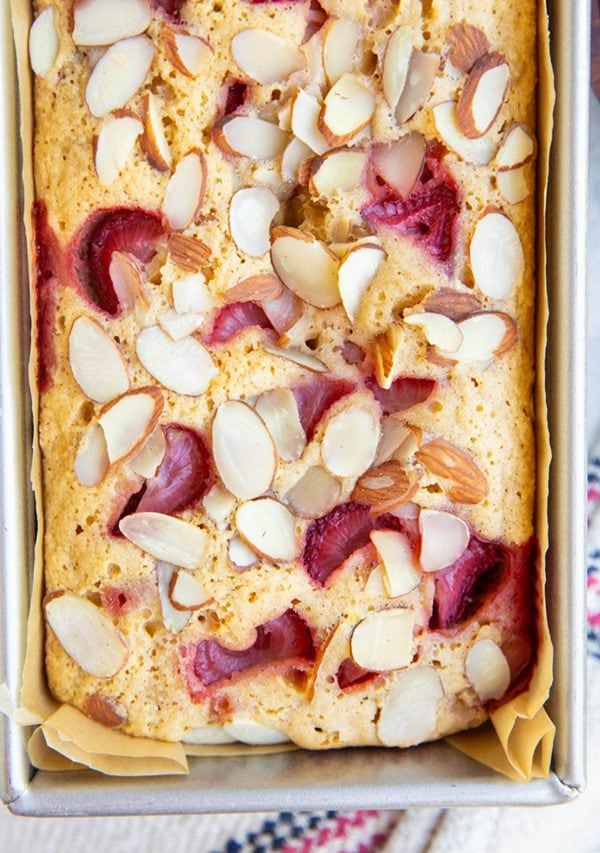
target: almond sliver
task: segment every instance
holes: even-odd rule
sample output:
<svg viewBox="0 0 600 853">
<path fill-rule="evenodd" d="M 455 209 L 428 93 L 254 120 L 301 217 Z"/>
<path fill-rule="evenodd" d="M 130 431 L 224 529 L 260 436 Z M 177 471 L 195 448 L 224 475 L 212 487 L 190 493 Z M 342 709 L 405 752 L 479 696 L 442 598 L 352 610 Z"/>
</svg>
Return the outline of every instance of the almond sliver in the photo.
<svg viewBox="0 0 600 853">
<path fill-rule="evenodd" d="M 165 514 L 154 512 L 142 512 L 132 514 L 121 519 L 119 529 L 127 539 L 147 553 L 159 560 L 189 569 L 195 569 L 201 567 L 208 541 L 208 537 L 205 531 L 191 523 Z"/>
</svg>

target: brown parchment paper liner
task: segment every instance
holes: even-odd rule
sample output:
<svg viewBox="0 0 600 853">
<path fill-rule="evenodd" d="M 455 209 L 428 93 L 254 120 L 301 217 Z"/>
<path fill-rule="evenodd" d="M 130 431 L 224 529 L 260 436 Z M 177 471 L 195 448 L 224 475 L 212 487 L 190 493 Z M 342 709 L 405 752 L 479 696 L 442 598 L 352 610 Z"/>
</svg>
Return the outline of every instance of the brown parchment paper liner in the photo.
<svg viewBox="0 0 600 853">
<path fill-rule="evenodd" d="M 543 564 L 548 542 L 547 503 L 550 454 L 544 380 L 544 360 L 548 311 L 544 235 L 546 194 L 554 96 L 553 76 L 550 62 L 548 21 L 545 3 L 538 2 L 538 203 L 536 359 L 537 364 L 535 389 L 537 465 L 536 531 L 540 548 L 539 589 L 540 637 L 537 666 L 528 691 L 492 713 L 489 722 L 480 728 L 446 739 L 450 744 L 481 763 L 519 781 L 548 774 L 555 728 L 544 709 L 552 680 L 552 648 L 546 620 L 543 588 L 545 576 Z M 144 738 L 135 738 L 104 727 L 68 705 L 60 705 L 49 693 L 44 672 L 44 627 L 41 604 L 43 589 L 42 533 L 44 521 L 43 511 L 41 455 L 38 443 L 34 444 L 31 478 L 35 496 L 38 525 L 26 652 L 19 708 L 13 708 L 7 691 L 0 690 L 0 710 L 22 725 L 41 723 L 27 743 L 31 762 L 40 769 L 58 771 L 90 768 L 109 775 L 130 776 L 183 774 L 189 770 L 186 755 L 198 756 L 263 754 L 294 749 L 294 745 L 251 747 L 240 744 L 206 747 L 170 743 Z M 23 164 L 24 227 L 28 246 L 33 246 L 30 212 L 35 197 L 32 161 L 33 116 L 31 72 L 28 57 L 28 36 L 32 15 L 31 0 L 10 0 L 16 49 Z M 33 406 L 34 436 L 37 432 L 39 402 L 34 374 L 35 358 L 31 357 L 29 374 Z M 36 329 L 33 254 L 29 252 L 28 262 L 33 325 Z"/>
</svg>

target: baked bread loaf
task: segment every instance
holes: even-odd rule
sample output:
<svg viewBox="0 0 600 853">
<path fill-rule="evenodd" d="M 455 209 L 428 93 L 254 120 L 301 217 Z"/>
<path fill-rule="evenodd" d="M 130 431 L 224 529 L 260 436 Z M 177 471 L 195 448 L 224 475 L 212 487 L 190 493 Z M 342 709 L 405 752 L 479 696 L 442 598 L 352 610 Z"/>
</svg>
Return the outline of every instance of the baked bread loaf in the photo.
<svg viewBox="0 0 600 853">
<path fill-rule="evenodd" d="M 47 682 L 56 698 L 129 735 L 200 744 L 292 742 L 311 749 L 359 745 L 407 746 L 479 725 L 493 708 L 526 690 L 537 658 L 536 549 L 532 523 L 535 484 L 533 418 L 535 3 L 531 0 L 278 1 L 59 0 L 38 3 L 29 44 L 35 79 L 35 335 L 43 475 Z"/>
</svg>

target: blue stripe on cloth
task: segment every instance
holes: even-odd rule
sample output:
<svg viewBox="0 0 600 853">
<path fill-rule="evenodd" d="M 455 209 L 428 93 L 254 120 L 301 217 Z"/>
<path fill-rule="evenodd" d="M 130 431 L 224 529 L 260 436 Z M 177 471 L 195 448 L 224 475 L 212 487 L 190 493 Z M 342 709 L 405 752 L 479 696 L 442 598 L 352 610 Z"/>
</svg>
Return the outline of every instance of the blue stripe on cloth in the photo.
<svg viewBox="0 0 600 853">
<path fill-rule="evenodd" d="M 209 851 L 211 853 L 266 853 L 273 850 L 280 850 L 290 842 L 300 840 L 306 832 L 314 830 L 324 822 L 336 820 L 338 811 L 328 811 L 326 812 L 300 812 L 296 813 L 288 812 L 281 812 L 274 818 L 270 818 L 265 820 L 259 830 L 248 833 L 245 840 L 229 839 L 222 849 Z"/>
</svg>

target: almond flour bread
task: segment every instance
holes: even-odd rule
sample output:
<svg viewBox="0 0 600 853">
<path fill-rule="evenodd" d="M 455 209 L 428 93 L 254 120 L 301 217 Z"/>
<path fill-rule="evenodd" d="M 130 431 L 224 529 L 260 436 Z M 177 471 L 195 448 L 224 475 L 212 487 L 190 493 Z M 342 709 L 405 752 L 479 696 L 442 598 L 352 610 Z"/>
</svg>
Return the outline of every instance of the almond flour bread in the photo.
<svg viewBox="0 0 600 853">
<path fill-rule="evenodd" d="M 292 742 L 313 749 L 354 745 L 407 746 L 480 725 L 494 708 L 527 689 L 535 665 L 538 630 L 536 548 L 532 524 L 535 475 L 531 401 L 533 334 L 535 7 L 533 0 L 278 1 L 60 0 L 38 3 L 29 46 L 35 81 L 35 328 L 43 463 L 46 663 L 51 692 L 94 719 L 131 735 L 198 744 Z"/>
</svg>

